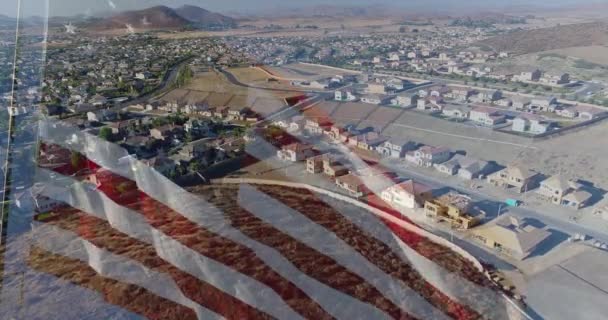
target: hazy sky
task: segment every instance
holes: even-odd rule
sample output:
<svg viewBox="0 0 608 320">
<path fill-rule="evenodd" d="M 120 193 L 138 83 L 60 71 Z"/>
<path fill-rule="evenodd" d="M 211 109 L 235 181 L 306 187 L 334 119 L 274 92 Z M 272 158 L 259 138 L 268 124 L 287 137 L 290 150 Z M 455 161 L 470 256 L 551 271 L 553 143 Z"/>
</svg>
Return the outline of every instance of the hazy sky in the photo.
<svg viewBox="0 0 608 320">
<path fill-rule="evenodd" d="M 481 9 L 502 8 L 512 6 L 530 5 L 541 6 L 577 5 L 583 3 L 608 3 L 608 0 L 427 0 L 423 1 L 417 0 L 334 0 L 330 1 L 324 0 L 21 0 L 23 16 L 38 15 L 45 15 L 47 1 L 49 5 L 50 16 L 66 16 L 78 14 L 88 14 L 107 11 L 120 11 L 143 8 L 161 4 L 174 7 L 186 4 L 194 4 L 213 11 L 226 12 L 253 12 L 258 13 L 265 10 L 274 10 L 287 7 L 300 7 L 314 5 L 342 5 L 349 6 L 383 4 L 388 4 L 403 7 L 427 8 L 429 9 L 438 8 L 477 7 Z M 0 14 L 16 16 L 16 9 L 18 0 L 0 0 Z"/>
</svg>

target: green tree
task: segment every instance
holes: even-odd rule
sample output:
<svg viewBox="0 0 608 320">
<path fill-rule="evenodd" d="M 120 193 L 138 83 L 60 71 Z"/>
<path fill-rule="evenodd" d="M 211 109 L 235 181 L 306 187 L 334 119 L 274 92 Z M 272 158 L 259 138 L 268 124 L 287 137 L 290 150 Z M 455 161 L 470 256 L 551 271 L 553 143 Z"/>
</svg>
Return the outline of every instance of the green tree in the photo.
<svg viewBox="0 0 608 320">
<path fill-rule="evenodd" d="M 190 172 L 196 172 L 200 171 L 201 167 L 201 166 L 198 161 L 193 161 L 189 164 L 188 168 Z"/>
<path fill-rule="evenodd" d="M 107 141 L 111 141 L 110 140 L 112 136 L 112 131 L 111 129 L 107 127 L 104 127 L 100 129 L 99 136 L 102 140 L 103 139 Z"/>
<path fill-rule="evenodd" d="M 72 152 L 71 155 L 71 164 L 73 169 L 75 169 L 79 168 L 80 165 L 82 160 L 82 156 L 78 153 L 76 152 Z"/>
</svg>

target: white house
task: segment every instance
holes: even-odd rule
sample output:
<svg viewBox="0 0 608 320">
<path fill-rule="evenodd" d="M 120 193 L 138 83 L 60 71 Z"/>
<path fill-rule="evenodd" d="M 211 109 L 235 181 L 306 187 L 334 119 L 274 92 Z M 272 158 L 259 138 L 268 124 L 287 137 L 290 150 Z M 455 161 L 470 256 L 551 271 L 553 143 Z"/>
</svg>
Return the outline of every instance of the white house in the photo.
<svg viewBox="0 0 608 320">
<path fill-rule="evenodd" d="M 391 100 L 391 104 L 394 105 L 402 107 L 407 107 L 417 103 L 418 97 L 416 94 L 411 94 L 413 95 L 407 94 L 400 94 L 396 96 Z"/>
<path fill-rule="evenodd" d="M 442 114 L 445 116 L 455 119 L 467 119 L 469 116 L 470 112 L 470 108 L 469 108 L 465 106 L 452 105 L 448 105 L 442 110 Z"/>
<path fill-rule="evenodd" d="M 424 167 L 431 167 L 435 164 L 438 164 L 447 161 L 451 156 L 451 152 L 448 148 L 442 147 L 424 146 L 415 151 L 407 152 L 405 157 L 406 161 L 410 162 L 416 165 Z"/>
<path fill-rule="evenodd" d="M 549 97 L 545 98 L 540 98 L 532 99 L 530 105 L 530 109 L 534 110 L 545 111 L 553 112 L 555 110 L 557 103 L 557 99 L 554 97 Z"/>
<path fill-rule="evenodd" d="M 357 98 L 352 91 L 348 90 L 337 90 L 336 92 L 335 90 L 335 95 L 334 97 L 336 101 L 355 101 L 358 99 Z"/>
<path fill-rule="evenodd" d="M 485 107 L 477 107 L 470 111 L 469 119 L 477 123 L 488 126 L 493 126 L 497 124 L 504 123 L 506 120 L 506 116 L 502 115 L 497 111 L 493 109 Z"/>
<path fill-rule="evenodd" d="M 397 141 L 393 139 L 386 140 L 381 146 L 376 147 L 376 151 L 381 155 L 390 157 L 395 158 L 400 158 L 404 157 L 406 152 L 410 151 L 415 149 L 417 144 L 412 141 L 402 142 L 404 141 Z"/>
<path fill-rule="evenodd" d="M 512 130 L 516 132 L 537 134 L 541 134 L 547 132 L 551 126 L 551 122 L 545 121 L 540 117 L 530 114 L 523 115 L 523 114 L 514 119 L 512 123 Z"/>
</svg>

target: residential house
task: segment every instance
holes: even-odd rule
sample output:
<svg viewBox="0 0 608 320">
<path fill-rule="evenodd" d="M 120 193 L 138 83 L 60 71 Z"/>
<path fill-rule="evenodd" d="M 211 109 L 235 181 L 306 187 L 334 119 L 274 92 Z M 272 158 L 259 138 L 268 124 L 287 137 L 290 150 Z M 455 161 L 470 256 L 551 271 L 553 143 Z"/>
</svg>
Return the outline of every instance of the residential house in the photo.
<svg viewBox="0 0 608 320">
<path fill-rule="evenodd" d="M 169 124 L 168 125 L 164 125 L 160 127 L 154 128 L 149 130 L 151 138 L 152 137 L 158 140 L 167 140 L 177 133 L 181 131 L 183 127 L 175 125 Z"/>
<path fill-rule="evenodd" d="M 327 154 L 320 154 L 322 155 L 318 155 L 310 157 L 306 159 L 306 168 L 307 172 L 314 174 L 318 173 L 322 173 L 324 168 L 324 163 L 323 161 Z"/>
<path fill-rule="evenodd" d="M 581 190 L 579 189 L 564 196 L 564 198 L 562 201 L 562 205 L 568 207 L 576 209 L 580 209 L 586 207 L 593 196 L 591 193 L 585 190 Z"/>
<path fill-rule="evenodd" d="M 305 144 L 296 142 L 288 145 L 283 146 L 282 149 L 277 151 L 277 157 L 281 160 L 295 162 L 303 161 L 310 157 L 314 155 L 313 146 Z"/>
<path fill-rule="evenodd" d="M 207 134 L 208 136 L 211 131 L 210 127 L 208 122 L 194 118 L 190 118 L 184 125 L 184 129 L 185 131 L 195 135 L 201 135 L 206 136 Z"/>
<path fill-rule="evenodd" d="M 118 115 L 116 112 L 109 110 L 104 109 L 96 112 L 87 112 L 87 117 L 88 121 L 95 122 L 115 121 L 117 119 Z"/>
<path fill-rule="evenodd" d="M 470 111 L 469 118 L 470 120 L 479 124 L 487 126 L 492 126 L 506 122 L 506 117 L 498 112 L 499 111 L 486 107 L 476 107 Z"/>
<path fill-rule="evenodd" d="M 307 119 L 305 123 L 304 130 L 310 135 L 317 136 L 322 135 L 331 124 L 330 123 L 327 119 L 322 119 L 316 118 L 314 119 Z"/>
<path fill-rule="evenodd" d="M 453 157 L 447 161 L 440 163 L 434 164 L 433 167 L 439 172 L 448 175 L 456 175 L 458 171 L 460 168 L 460 161 L 464 156 L 458 154 Z"/>
<path fill-rule="evenodd" d="M 337 177 L 335 180 L 336 185 L 342 189 L 347 191 L 350 195 L 356 198 L 359 198 L 363 196 L 368 192 L 366 188 L 365 184 L 360 177 L 354 174 L 350 173 L 342 176 Z"/>
<path fill-rule="evenodd" d="M 442 163 L 449 160 L 451 156 L 451 151 L 447 148 L 443 147 L 424 146 L 414 151 L 410 151 L 406 153 L 405 159 L 409 162 L 414 164 L 418 166 L 427 167 L 431 167 L 435 164 Z"/>
<path fill-rule="evenodd" d="M 405 89 L 404 81 L 398 78 L 392 78 L 386 81 L 386 88 L 390 89 L 392 91 L 401 91 Z"/>
<path fill-rule="evenodd" d="M 555 113 L 560 116 L 568 118 L 573 119 L 579 116 L 579 114 L 577 108 L 573 106 L 563 106 L 559 108 L 556 108 Z"/>
<path fill-rule="evenodd" d="M 469 98 L 476 94 L 475 90 L 464 87 L 454 87 L 456 88 L 452 88 L 450 92 L 446 93 L 445 97 L 461 102 L 466 102 L 470 99 Z"/>
<path fill-rule="evenodd" d="M 390 186 L 381 192 L 381 198 L 388 204 L 397 209 L 405 208 L 410 209 L 419 208 L 428 200 L 432 199 L 433 196 L 431 187 L 411 180 L 407 180 Z"/>
<path fill-rule="evenodd" d="M 384 156 L 395 158 L 402 158 L 405 156 L 406 152 L 411 151 L 416 149 L 417 143 L 410 141 L 401 141 L 391 138 L 376 148 L 376 151 L 380 154 Z"/>
<path fill-rule="evenodd" d="M 523 72 L 513 78 L 517 81 L 527 82 L 534 81 L 539 81 L 542 75 L 542 71 L 538 69 L 537 69 L 529 71 Z"/>
<path fill-rule="evenodd" d="M 513 103 L 511 99 L 506 98 L 502 98 L 495 101 L 494 102 L 495 105 L 507 108 L 512 106 Z"/>
<path fill-rule="evenodd" d="M 323 173 L 329 177 L 334 178 L 345 175 L 349 173 L 349 169 L 341 163 L 343 160 L 341 158 L 331 154 L 325 154 L 322 159 L 323 165 Z"/>
<path fill-rule="evenodd" d="M 450 192 L 435 199 L 427 200 L 424 205 L 425 216 L 438 222 L 447 221 L 452 227 L 460 229 L 469 229 L 479 224 L 479 220 L 468 214 L 471 207 L 471 200 L 469 197 L 456 193 Z"/>
<path fill-rule="evenodd" d="M 364 133 L 355 137 L 357 141 L 357 147 L 360 149 L 373 151 L 374 150 L 389 138 L 382 136 L 378 133 L 374 131 L 370 132 Z"/>
<path fill-rule="evenodd" d="M 485 175 L 492 170 L 493 166 L 489 162 L 473 158 L 467 156 L 460 159 L 459 162 L 460 167 L 458 170 L 458 177 L 467 180 L 471 180 L 481 178 Z"/>
<path fill-rule="evenodd" d="M 449 105 L 442 109 L 442 114 L 447 117 L 457 120 L 464 120 L 469 118 L 470 112 L 470 108 L 466 106 L 454 105 Z"/>
<path fill-rule="evenodd" d="M 596 107 L 584 105 L 577 105 L 575 108 L 579 118 L 582 120 L 586 121 L 595 119 L 607 113 L 606 112 L 606 111 L 602 109 Z"/>
<path fill-rule="evenodd" d="M 557 98 L 553 97 L 547 97 L 545 98 L 538 98 L 532 99 L 530 103 L 529 108 L 531 110 L 546 112 L 554 112 L 557 106 Z"/>
<path fill-rule="evenodd" d="M 479 227 L 472 231 L 472 237 L 486 246 L 511 257 L 522 260 L 531 255 L 541 243 L 550 237 L 551 233 L 544 228 L 540 228 L 529 223 L 527 219 L 522 219 L 512 216 L 505 216 L 494 223 L 490 223 Z"/>
<path fill-rule="evenodd" d="M 123 121 L 119 121 L 110 123 L 109 127 L 114 135 L 125 135 L 128 130 L 128 129 L 131 125 L 130 121 L 124 120 Z"/>
<path fill-rule="evenodd" d="M 516 110 L 521 111 L 527 110 L 528 109 L 531 102 L 531 99 L 517 96 L 518 97 L 515 97 L 511 98 L 512 103 L 512 107 Z"/>
<path fill-rule="evenodd" d="M 493 103 L 498 100 L 502 98 L 502 92 L 499 90 L 483 90 L 479 92 L 471 99 L 475 102 L 482 103 Z"/>
<path fill-rule="evenodd" d="M 567 73 L 561 73 L 563 74 L 555 75 L 550 75 L 546 74 L 539 79 L 540 82 L 552 85 L 559 85 L 566 84 L 570 83 L 570 75 Z"/>
<path fill-rule="evenodd" d="M 334 97 L 336 101 L 348 101 L 346 102 L 356 101 L 357 99 L 356 95 L 354 94 L 352 90 L 338 90 L 334 92 Z"/>
<path fill-rule="evenodd" d="M 569 193 L 580 188 L 580 184 L 574 181 L 566 179 L 563 175 L 555 175 L 545 180 L 540 182 L 540 186 L 536 192 L 545 198 L 553 203 L 557 204 L 561 204 L 564 196 Z"/>
<path fill-rule="evenodd" d="M 414 94 L 399 94 L 392 99 L 391 102 L 392 105 L 403 107 L 407 107 L 416 104 L 418 99 L 418 95 Z"/>
<path fill-rule="evenodd" d="M 510 165 L 503 169 L 488 176 L 487 179 L 489 183 L 505 188 L 513 188 L 520 193 L 533 189 L 536 185 L 539 174 L 533 171 L 517 166 L 512 166 Z"/>
<path fill-rule="evenodd" d="M 424 110 L 439 111 L 443 109 L 443 98 L 440 96 L 430 96 L 424 99 L 418 99 L 417 102 L 416 108 L 419 110 Z"/>
<path fill-rule="evenodd" d="M 512 131 L 523 133 L 540 134 L 544 133 L 548 131 L 552 125 L 552 122 L 546 121 L 541 117 L 533 114 L 521 114 L 513 120 L 512 125 Z"/>
<path fill-rule="evenodd" d="M 173 160 L 178 164 L 182 164 L 186 165 L 194 160 L 203 161 L 200 163 L 206 166 L 210 163 L 202 163 L 206 160 L 206 156 L 212 148 L 209 146 L 208 141 L 200 140 L 202 141 L 198 141 L 190 143 L 181 148 L 178 153 L 171 155 L 169 158 Z"/>
<path fill-rule="evenodd" d="M 575 181 L 566 179 L 563 175 L 555 175 L 541 182 L 537 193 L 549 201 L 555 204 L 562 205 L 579 209 L 585 206 L 592 197 L 591 193 L 582 189 L 582 185 Z"/>
<path fill-rule="evenodd" d="M 147 156 L 153 153 L 152 150 L 152 146 L 155 140 L 148 136 L 133 136 L 128 138 L 120 144 L 125 147 L 129 152 L 129 153 L 134 154 L 138 156 Z"/>
</svg>

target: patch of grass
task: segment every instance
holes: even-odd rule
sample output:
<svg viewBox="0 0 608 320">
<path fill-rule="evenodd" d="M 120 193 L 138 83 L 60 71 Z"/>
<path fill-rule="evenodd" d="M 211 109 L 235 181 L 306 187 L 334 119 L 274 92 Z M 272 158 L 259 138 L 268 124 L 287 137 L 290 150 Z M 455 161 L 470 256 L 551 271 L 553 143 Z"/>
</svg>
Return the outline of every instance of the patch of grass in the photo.
<svg viewBox="0 0 608 320">
<path fill-rule="evenodd" d="M 541 60 L 547 58 L 568 59 L 567 58 L 567 56 L 562 54 L 554 53 L 541 53 L 537 55 L 537 60 Z"/>
<path fill-rule="evenodd" d="M 573 67 L 577 68 L 590 70 L 591 69 L 604 69 L 607 67 L 606 66 L 596 63 L 592 62 L 582 59 L 578 59 L 574 61 Z"/>
</svg>

